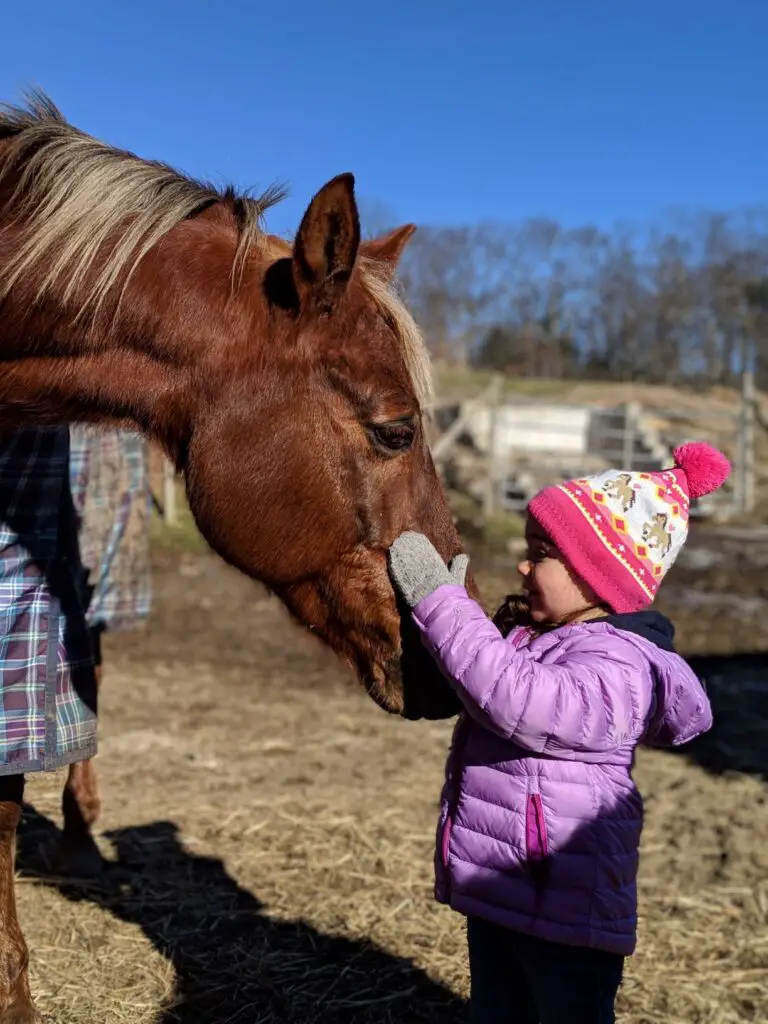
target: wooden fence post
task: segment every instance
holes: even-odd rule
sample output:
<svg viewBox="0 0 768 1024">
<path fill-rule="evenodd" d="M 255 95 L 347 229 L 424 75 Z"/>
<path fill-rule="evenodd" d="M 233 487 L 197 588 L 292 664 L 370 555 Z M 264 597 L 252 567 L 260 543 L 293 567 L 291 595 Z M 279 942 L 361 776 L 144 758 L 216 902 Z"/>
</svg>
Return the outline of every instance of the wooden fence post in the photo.
<svg viewBox="0 0 768 1024">
<path fill-rule="evenodd" d="M 499 410 L 502 398 L 503 386 L 503 376 L 496 374 L 490 387 L 488 400 L 489 410 L 489 434 L 487 464 L 487 476 L 483 511 L 486 519 L 495 513 L 498 501 L 498 491 L 500 483 L 499 461 L 497 452 L 498 442 L 498 432 Z"/>
<path fill-rule="evenodd" d="M 621 469 L 628 471 L 633 470 L 636 438 L 636 425 L 639 418 L 640 407 L 638 401 L 628 401 L 625 405 L 625 415 L 623 435 L 622 462 Z"/>
<path fill-rule="evenodd" d="M 176 493 L 175 482 L 176 484 L 176 476 L 174 467 L 168 459 L 164 457 L 163 462 L 163 499 L 164 519 L 167 525 L 176 527 L 178 518 L 177 514 Z"/>
<path fill-rule="evenodd" d="M 741 409 L 739 439 L 739 486 L 740 510 L 743 515 L 749 515 L 754 511 L 756 498 L 755 489 L 755 418 L 756 394 L 753 374 L 747 370 L 742 376 Z"/>
</svg>

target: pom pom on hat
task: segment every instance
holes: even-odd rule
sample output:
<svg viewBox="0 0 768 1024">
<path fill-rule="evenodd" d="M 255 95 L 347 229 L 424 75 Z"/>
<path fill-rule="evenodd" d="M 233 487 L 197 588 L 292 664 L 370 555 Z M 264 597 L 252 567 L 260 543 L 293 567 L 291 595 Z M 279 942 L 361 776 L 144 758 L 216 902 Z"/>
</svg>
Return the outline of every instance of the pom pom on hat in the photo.
<svg viewBox="0 0 768 1024">
<path fill-rule="evenodd" d="M 674 452 L 675 467 L 684 473 L 687 481 L 689 494 L 692 499 L 701 497 L 718 489 L 729 477 L 732 465 L 724 454 L 709 444 L 702 442 L 692 442 L 678 447 Z"/>
</svg>

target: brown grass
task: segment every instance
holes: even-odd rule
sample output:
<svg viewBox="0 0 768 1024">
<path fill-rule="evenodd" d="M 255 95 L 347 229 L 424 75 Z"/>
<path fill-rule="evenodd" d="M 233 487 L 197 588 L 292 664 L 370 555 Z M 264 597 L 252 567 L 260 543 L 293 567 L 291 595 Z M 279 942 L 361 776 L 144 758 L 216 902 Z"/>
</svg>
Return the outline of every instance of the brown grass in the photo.
<svg viewBox="0 0 768 1024">
<path fill-rule="evenodd" d="M 313 1022 L 456 1024 L 465 1019 L 467 983 L 462 920 L 431 900 L 433 830 L 449 725 L 398 722 L 378 711 L 314 643 L 291 627 L 277 604 L 208 555 L 159 551 L 156 612 L 147 635 L 109 638 L 99 766 L 105 803 L 100 842 L 112 865 L 100 885 L 58 884 L 34 868 L 42 845 L 55 835 L 61 778 L 36 775 L 29 784 L 30 810 L 20 862 L 20 914 L 32 951 L 33 986 L 42 1007 L 60 1024 L 306 1024 Z M 685 757 L 653 752 L 640 756 L 637 774 L 648 808 L 642 868 L 640 945 L 620 997 L 618 1018 L 626 1024 L 733 1024 L 768 1020 L 768 806 L 764 779 L 747 771 L 715 775 Z M 764 690 L 747 706 L 753 721 L 738 723 L 739 695 L 724 682 L 715 689 L 720 706 L 730 708 L 729 732 L 712 740 L 738 749 L 742 726 L 768 750 Z M 481 575 L 497 597 L 498 577 Z"/>
</svg>

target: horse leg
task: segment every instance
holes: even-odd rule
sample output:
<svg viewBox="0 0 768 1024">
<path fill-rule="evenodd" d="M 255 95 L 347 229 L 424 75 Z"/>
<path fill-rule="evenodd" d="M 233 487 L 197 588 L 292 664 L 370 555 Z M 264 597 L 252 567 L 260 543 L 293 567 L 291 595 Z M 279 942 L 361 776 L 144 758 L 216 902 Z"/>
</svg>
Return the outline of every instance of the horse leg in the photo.
<svg viewBox="0 0 768 1024">
<path fill-rule="evenodd" d="M 59 846 L 55 856 L 54 870 L 63 875 L 84 878 L 96 877 L 103 869 L 103 861 L 92 834 L 92 828 L 100 815 L 101 804 L 95 768 L 92 758 L 70 765 L 62 799 L 63 831 Z M 96 664 L 95 671 L 97 688 L 101 682 L 101 664 Z"/>
<path fill-rule="evenodd" d="M 35 1008 L 30 995 L 28 975 L 28 950 L 18 922 L 15 897 L 15 857 L 17 828 L 20 821 L 24 788 L 24 776 L 20 775 L 0 776 L 0 1024 L 39 1024 L 43 1019 Z"/>
</svg>

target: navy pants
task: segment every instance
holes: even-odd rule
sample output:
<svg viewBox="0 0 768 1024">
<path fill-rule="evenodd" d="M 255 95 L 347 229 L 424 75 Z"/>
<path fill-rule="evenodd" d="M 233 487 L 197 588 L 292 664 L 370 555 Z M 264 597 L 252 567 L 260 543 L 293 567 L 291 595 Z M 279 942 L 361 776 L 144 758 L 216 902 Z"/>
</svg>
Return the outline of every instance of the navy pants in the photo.
<svg viewBox="0 0 768 1024">
<path fill-rule="evenodd" d="M 469 918 L 468 923 L 468 940 L 471 983 L 471 1024 L 615 1024 L 614 1002 L 622 979 L 624 960 L 622 956 L 604 951 L 555 943 L 521 934 L 477 918 Z"/>
</svg>

